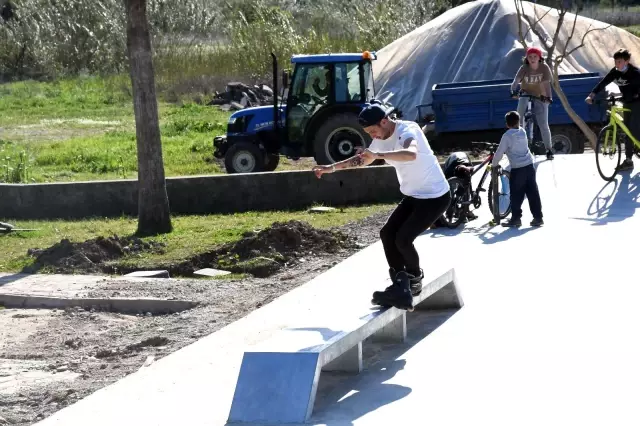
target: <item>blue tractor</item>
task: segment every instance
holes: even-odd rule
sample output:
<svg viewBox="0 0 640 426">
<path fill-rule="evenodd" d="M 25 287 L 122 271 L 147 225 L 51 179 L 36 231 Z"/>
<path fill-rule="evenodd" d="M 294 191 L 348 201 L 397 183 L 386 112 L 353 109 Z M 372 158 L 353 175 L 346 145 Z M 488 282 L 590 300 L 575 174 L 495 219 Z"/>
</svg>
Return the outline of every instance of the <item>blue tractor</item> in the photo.
<svg viewBox="0 0 640 426">
<path fill-rule="evenodd" d="M 359 124 L 357 118 L 363 104 L 374 98 L 375 90 L 371 61 L 376 59 L 375 53 L 366 51 L 362 53 L 352 53 L 309 55 L 295 55 L 290 59 L 294 67 L 290 78 L 287 70 L 282 73 L 283 100 L 287 103 L 278 102 L 278 65 L 276 57 L 272 52 L 274 105 L 247 108 L 233 113 L 228 122 L 226 135 L 214 137 L 214 157 L 224 160 L 227 173 L 246 173 L 272 171 L 278 166 L 280 155 L 296 160 L 303 157 L 313 157 L 317 164 L 329 164 L 353 156 L 357 147 L 370 145 L 371 139 Z"/>
</svg>

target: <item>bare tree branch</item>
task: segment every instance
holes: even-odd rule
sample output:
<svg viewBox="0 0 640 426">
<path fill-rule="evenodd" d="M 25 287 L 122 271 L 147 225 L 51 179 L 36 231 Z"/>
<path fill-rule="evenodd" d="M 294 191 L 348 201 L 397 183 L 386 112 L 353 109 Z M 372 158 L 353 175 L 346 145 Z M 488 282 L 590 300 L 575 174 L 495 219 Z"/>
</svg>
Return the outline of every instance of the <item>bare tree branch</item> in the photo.
<svg viewBox="0 0 640 426">
<path fill-rule="evenodd" d="M 520 9 L 521 5 L 520 3 L 519 5 L 519 0 L 514 0 L 514 1 L 516 8 L 517 13 L 518 29 L 518 34 L 520 41 L 520 42 L 524 47 L 526 50 L 527 46 L 525 36 L 523 36 L 522 27 L 522 14 Z"/>
<path fill-rule="evenodd" d="M 537 15 L 538 15 L 536 6 L 534 3 L 534 14 L 537 18 L 533 21 L 528 15 L 524 14 L 524 7 L 523 10 L 523 16 L 529 25 L 529 29 L 522 38 L 525 38 L 529 31 L 532 31 L 538 38 L 544 46 L 545 50 L 549 51 L 550 47 L 547 42 L 547 38 L 538 30 L 537 26 L 541 21 L 551 10 L 550 7 L 542 16 L 538 18 Z M 520 3 L 521 8 L 523 0 L 519 0 Z"/>
<path fill-rule="evenodd" d="M 567 52 L 565 56 L 569 56 L 570 55 L 577 50 L 585 46 L 585 40 L 589 33 L 593 32 L 594 31 L 598 31 L 605 30 L 612 26 L 611 24 L 610 24 L 605 27 L 599 28 L 592 28 L 587 30 L 583 36 L 580 44 L 574 48 Z"/>
<path fill-rule="evenodd" d="M 540 32 L 537 30 L 537 26 L 542 20 L 551 10 L 550 7 L 543 15 L 538 18 L 537 15 L 538 15 L 536 5 L 535 3 L 533 7 L 534 9 L 534 16 L 537 18 L 533 21 L 529 16 L 524 13 L 524 9 L 522 3 L 523 0 L 515 0 L 520 2 L 520 6 L 522 9 L 522 15 L 529 25 L 529 29 L 527 31 L 522 37 L 524 40 L 530 31 L 534 31 L 533 32 L 541 41 L 544 45 L 546 50 L 550 49 L 549 48 L 547 43 L 546 38 L 542 37 Z"/>
<path fill-rule="evenodd" d="M 577 22 L 578 14 L 579 13 L 575 13 L 574 15 L 574 19 L 572 27 L 571 33 L 569 36 L 565 45 L 565 49 L 562 53 L 566 52 L 566 46 L 567 46 L 569 41 L 572 40 L 572 39 L 574 35 Z M 590 25 L 591 27 L 591 24 Z"/>
<path fill-rule="evenodd" d="M 559 11 L 558 22 L 556 28 L 552 41 L 552 45 L 548 51 L 548 56 L 547 61 L 550 66 L 551 63 L 551 58 L 552 58 L 556 48 L 560 31 L 564 22 L 567 11 L 563 9 Z M 575 27 L 575 21 L 574 24 Z"/>
</svg>

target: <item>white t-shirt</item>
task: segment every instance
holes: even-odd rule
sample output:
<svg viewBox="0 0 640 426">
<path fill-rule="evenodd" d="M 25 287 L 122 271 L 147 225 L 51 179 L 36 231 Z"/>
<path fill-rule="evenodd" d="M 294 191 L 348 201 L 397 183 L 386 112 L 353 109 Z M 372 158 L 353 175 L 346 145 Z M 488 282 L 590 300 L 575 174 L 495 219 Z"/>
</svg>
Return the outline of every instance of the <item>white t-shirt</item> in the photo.
<svg viewBox="0 0 640 426">
<path fill-rule="evenodd" d="M 437 198 L 443 195 L 449 191 L 449 186 L 442 169 L 422 130 L 416 122 L 398 120 L 393 134 L 387 140 L 373 139 L 369 149 L 374 152 L 385 151 L 395 151 L 405 149 L 415 145 L 417 149 L 417 156 L 415 160 L 409 161 L 397 161 L 386 159 L 384 160 L 395 168 L 400 185 L 400 190 L 404 195 L 420 199 Z M 405 143 L 410 138 L 414 139 L 405 148 Z"/>
</svg>

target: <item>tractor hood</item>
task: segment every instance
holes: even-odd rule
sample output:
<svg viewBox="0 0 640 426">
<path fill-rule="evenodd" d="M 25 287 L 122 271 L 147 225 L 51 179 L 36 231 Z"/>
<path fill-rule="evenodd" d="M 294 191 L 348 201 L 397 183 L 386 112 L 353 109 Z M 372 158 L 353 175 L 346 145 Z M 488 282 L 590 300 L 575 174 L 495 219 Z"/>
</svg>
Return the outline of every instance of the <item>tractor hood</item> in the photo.
<svg viewBox="0 0 640 426">
<path fill-rule="evenodd" d="M 266 106 L 252 107 L 237 111 L 230 116 L 228 124 L 229 132 L 233 129 L 233 133 L 256 133 L 260 131 L 273 130 L 273 121 L 274 115 L 273 106 Z M 284 126 L 284 112 L 287 106 L 279 106 L 279 126 Z"/>
</svg>

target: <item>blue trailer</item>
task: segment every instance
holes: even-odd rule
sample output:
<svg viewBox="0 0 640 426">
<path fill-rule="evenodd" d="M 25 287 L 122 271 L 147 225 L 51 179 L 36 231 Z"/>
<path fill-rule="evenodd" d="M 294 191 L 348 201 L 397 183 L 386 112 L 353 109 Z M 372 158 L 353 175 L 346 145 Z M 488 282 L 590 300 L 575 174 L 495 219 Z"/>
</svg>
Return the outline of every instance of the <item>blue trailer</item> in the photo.
<svg viewBox="0 0 640 426">
<path fill-rule="evenodd" d="M 518 101 L 509 97 L 512 79 L 498 80 L 472 81 L 456 83 L 441 83 L 433 85 L 432 94 L 432 103 L 418 106 L 418 122 L 426 126 L 425 130 L 430 141 L 438 147 L 464 146 L 471 142 L 477 141 L 498 143 L 505 129 L 504 117 L 507 112 L 516 109 Z M 597 73 L 580 73 L 560 76 L 560 85 L 574 111 L 597 133 L 602 126 L 606 116 L 607 103 L 597 102 L 590 105 L 583 101 L 602 77 Z M 583 134 L 567 114 L 558 97 L 554 94 L 554 100 L 549 109 L 549 120 L 554 150 L 559 153 L 583 153 L 586 141 Z M 541 139 L 537 130 L 534 134 L 534 141 Z"/>
</svg>

